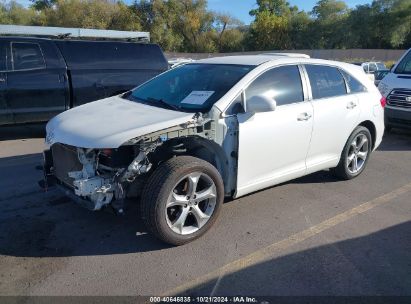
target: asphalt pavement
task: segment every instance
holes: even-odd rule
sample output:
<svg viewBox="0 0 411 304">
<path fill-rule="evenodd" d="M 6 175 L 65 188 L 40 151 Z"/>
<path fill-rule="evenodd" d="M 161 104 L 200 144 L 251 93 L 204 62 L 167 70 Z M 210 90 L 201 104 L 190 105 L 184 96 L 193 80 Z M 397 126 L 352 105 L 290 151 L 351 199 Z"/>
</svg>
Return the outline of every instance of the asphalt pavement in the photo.
<svg viewBox="0 0 411 304">
<path fill-rule="evenodd" d="M 283 295 L 379 295 L 411 295 L 411 132 L 395 130 L 385 135 L 382 145 L 373 153 L 365 172 L 353 181 L 338 181 L 326 170 L 225 203 L 220 218 L 212 229 L 202 238 L 180 247 L 167 246 L 148 234 L 138 215 L 137 202 L 131 202 L 126 215 L 121 218 L 105 212 L 91 212 L 80 207 L 54 189 L 44 192 L 36 185 L 43 175 L 40 170 L 44 137 L 41 127 L 0 129 L 0 295 L 216 295 L 276 296 Z"/>
</svg>

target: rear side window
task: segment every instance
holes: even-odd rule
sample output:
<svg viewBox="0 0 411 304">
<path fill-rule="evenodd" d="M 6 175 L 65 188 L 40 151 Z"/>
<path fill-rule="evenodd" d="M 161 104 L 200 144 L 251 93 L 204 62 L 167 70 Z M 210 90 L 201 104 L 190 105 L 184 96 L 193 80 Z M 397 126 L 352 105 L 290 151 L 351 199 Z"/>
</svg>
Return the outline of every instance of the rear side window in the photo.
<svg viewBox="0 0 411 304">
<path fill-rule="evenodd" d="M 41 49 L 39 45 L 35 43 L 28 43 L 24 42 L 24 43 L 19 42 L 17 43 L 11 43 L 12 61 L 12 70 L 21 70 L 34 69 L 45 68 L 45 61 Z"/>
<path fill-rule="evenodd" d="M 357 93 L 366 92 L 366 88 L 356 79 L 352 76 L 343 70 L 340 70 L 344 77 L 350 90 L 350 93 Z"/>
<path fill-rule="evenodd" d="M 342 75 L 337 68 L 327 66 L 315 65 L 306 65 L 306 68 L 310 82 L 313 98 L 318 99 L 339 96 L 347 94 L 346 84 Z"/>
<path fill-rule="evenodd" d="M 278 106 L 304 101 L 301 79 L 299 70 L 297 66 L 293 65 L 291 66 L 284 66 L 272 69 L 259 76 L 246 90 L 246 98 L 249 99 L 253 96 L 260 95 L 266 95 L 276 100 Z"/>
</svg>

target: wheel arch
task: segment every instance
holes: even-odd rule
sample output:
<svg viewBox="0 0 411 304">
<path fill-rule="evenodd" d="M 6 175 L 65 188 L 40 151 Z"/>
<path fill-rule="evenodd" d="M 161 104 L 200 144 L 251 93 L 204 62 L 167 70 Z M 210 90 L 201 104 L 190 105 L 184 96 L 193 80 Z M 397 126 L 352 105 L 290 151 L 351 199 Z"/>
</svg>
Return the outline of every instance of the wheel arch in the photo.
<svg viewBox="0 0 411 304">
<path fill-rule="evenodd" d="M 377 135 L 376 127 L 373 122 L 369 120 L 366 120 L 362 122 L 357 126 L 362 126 L 368 129 L 371 135 L 372 139 L 372 149 L 374 149 L 376 141 L 376 133 Z"/>
<path fill-rule="evenodd" d="M 155 165 L 177 156 L 193 156 L 208 162 L 214 166 L 217 169 L 221 176 L 224 184 L 224 189 L 230 191 L 227 188 L 227 184 L 229 172 L 228 165 L 228 161 L 223 148 L 213 141 L 199 136 L 194 135 L 190 136 L 171 139 L 165 142 L 150 155 L 151 160 Z"/>
</svg>

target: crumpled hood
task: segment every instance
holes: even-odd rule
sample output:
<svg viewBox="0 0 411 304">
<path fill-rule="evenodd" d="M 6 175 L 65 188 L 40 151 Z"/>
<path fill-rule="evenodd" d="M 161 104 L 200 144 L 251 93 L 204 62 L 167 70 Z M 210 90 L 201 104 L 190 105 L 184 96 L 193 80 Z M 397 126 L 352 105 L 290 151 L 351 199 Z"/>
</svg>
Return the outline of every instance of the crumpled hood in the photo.
<svg viewBox="0 0 411 304">
<path fill-rule="evenodd" d="M 56 143 L 61 143 L 84 148 L 117 148 L 129 140 L 144 135 L 181 124 L 193 121 L 194 114 L 170 110 L 146 105 L 123 99 L 117 96 L 82 105 L 62 113 L 50 120 L 46 128 L 47 131 L 46 142 L 49 145 Z"/>
</svg>

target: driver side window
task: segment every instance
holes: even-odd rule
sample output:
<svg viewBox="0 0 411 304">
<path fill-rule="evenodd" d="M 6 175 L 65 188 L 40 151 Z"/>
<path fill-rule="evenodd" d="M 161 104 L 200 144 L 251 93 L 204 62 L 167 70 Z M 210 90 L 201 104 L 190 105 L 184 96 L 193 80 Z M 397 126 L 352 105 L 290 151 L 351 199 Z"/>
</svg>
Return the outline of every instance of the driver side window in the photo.
<svg viewBox="0 0 411 304">
<path fill-rule="evenodd" d="M 303 91 L 300 73 L 297 65 L 290 65 L 288 66 L 283 66 L 272 69 L 264 73 L 254 80 L 249 87 L 245 91 L 247 100 L 256 95 L 263 95 L 272 98 L 277 102 L 277 106 L 286 105 L 304 101 Z"/>
</svg>

